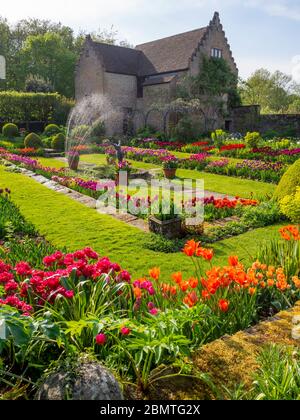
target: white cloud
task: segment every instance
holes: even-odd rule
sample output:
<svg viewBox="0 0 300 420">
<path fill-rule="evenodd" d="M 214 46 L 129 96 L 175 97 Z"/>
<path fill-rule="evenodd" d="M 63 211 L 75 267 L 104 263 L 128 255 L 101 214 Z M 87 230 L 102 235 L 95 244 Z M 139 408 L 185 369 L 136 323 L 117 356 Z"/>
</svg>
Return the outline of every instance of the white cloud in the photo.
<svg viewBox="0 0 300 420">
<path fill-rule="evenodd" d="M 246 6 L 256 8 L 264 11 L 271 16 L 283 17 L 288 19 L 300 21 L 300 6 L 298 0 L 257 0 L 247 0 L 243 2 Z"/>
</svg>

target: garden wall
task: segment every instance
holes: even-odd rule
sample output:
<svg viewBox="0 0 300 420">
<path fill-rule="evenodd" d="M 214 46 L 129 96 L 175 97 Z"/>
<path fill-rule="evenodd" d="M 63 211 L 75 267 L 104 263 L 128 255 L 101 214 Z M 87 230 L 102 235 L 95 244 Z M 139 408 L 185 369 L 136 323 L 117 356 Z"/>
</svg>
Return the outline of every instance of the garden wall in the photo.
<svg viewBox="0 0 300 420">
<path fill-rule="evenodd" d="M 273 131 L 283 136 L 300 136 L 300 114 L 260 114 L 260 105 L 253 105 L 249 106 L 242 106 L 231 109 L 231 122 L 230 131 L 244 134 L 249 131 L 257 131 L 263 134 Z"/>
</svg>

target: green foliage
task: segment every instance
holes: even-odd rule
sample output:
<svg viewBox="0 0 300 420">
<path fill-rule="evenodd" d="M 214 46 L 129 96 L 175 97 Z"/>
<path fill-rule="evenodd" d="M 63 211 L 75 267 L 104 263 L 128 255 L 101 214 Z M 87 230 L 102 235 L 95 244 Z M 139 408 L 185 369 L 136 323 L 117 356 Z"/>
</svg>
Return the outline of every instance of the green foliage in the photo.
<svg viewBox="0 0 300 420">
<path fill-rule="evenodd" d="M 6 123 L 2 128 L 2 134 L 5 138 L 9 139 L 13 139 L 13 138 L 18 136 L 19 131 L 17 125 L 16 125 L 12 123 Z"/>
<path fill-rule="evenodd" d="M 65 98 L 55 93 L 48 94 L 44 93 L 29 93 L 9 91 L 2 91 L 0 94 L 0 113 L 2 118 L 8 121 L 20 122 L 35 121 L 44 121 L 44 122 L 53 120 L 60 124 L 64 124 L 66 122 L 68 115 L 73 103 Z"/>
<path fill-rule="evenodd" d="M 38 76 L 36 76 L 31 75 L 27 77 L 25 84 L 25 90 L 26 92 L 45 93 L 50 93 L 54 91 L 53 87 L 50 82 L 45 80 Z"/>
<path fill-rule="evenodd" d="M 219 148 L 222 146 L 225 141 L 227 137 L 227 136 L 226 132 L 221 129 L 218 129 L 211 133 L 211 139 L 214 145 L 215 145 Z"/>
<path fill-rule="evenodd" d="M 285 172 L 280 181 L 274 193 L 274 198 L 279 201 L 283 199 L 286 196 L 295 194 L 297 187 L 300 186 L 300 159 L 299 159 Z"/>
<path fill-rule="evenodd" d="M 45 127 L 44 132 L 44 134 L 47 136 L 52 136 L 57 134 L 61 132 L 61 129 L 57 126 L 59 125 L 53 124 L 49 124 Z"/>
<path fill-rule="evenodd" d="M 216 58 L 203 56 L 203 58 L 198 76 L 186 78 L 180 86 L 177 95 L 184 98 L 189 97 L 198 97 L 203 95 L 212 96 L 221 96 L 228 93 L 229 106 L 236 106 L 241 103 L 237 89 L 238 80 L 236 73 L 235 75 L 227 62 L 222 58 Z"/>
<path fill-rule="evenodd" d="M 179 252 L 183 248 L 184 244 L 183 241 L 177 240 L 171 240 L 164 237 L 160 235 L 153 234 L 149 234 L 145 239 L 143 242 L 143 247 L 150 250 L 165 253 L 167 254 Z"/>
<path fill-rule="evenodd" d="M 267 266 L 283 267 L 287 278 L 292 278 L 292 276 L 297 276 L 300 272 L 300 250 L 299 241 L 293 241 L 295 240 L 287 241 L 282 239 L 277 237 L 267 241 L 263 242 L 260 247 L 259 251 L 257 255 L 257 259 L 262 263 L 269 265 Z"/>
<path fill-rule="evenodd" d="M 57 133 L 59 134 L 55 135 L 53 139 L 51 144 L 52 148 L 58 151 L 63 151 L 65 147 L 65 141 L 66 139 L 64 134 L 62 133 Z"/>
<path fill-rule="evenodd" d="M 44 34 L 28 36 L 20 53 L 22 58 L 25 74 L 29 73 L 35 76 L 40 76 L 44 79 L 49 81 L 55 91 L 60 92 L 67 97 L 72 97 L 74 94 L 74 69 L 77 58 L 76 53 L 67 48 L 61 36 L 54 33 L 46 33 Z"/>
<path fill-rule="evenodd" d="M 280 208 L 283 214 L 293 222 L 298 223 L 300 223 L 300 187 L 297 187 L 296 192 L 294 195 L 288 195 L 281 200 L 280 203 Z"/>
<path fill-rule="evenodd" d="M 42 145 L 42 141 L 39 135 L 38 135 L 34 133 L 29 133 L 25 138 L 24 142 L 24 146 L 30 148 L 34 148 L 36 149 L 41 147 Z"/>
<path fill-rule="evenodd" d="M 261 400 L 300 400 L 300 352 L 298 348 L 272 345 L 265 349 L 260 355 L 258 359 L 260 366 L 255 375 L 254 382 L 254 388 L 251 393 L 252 395 L 252 399 Z"/>
<path fill-rule="evenodd" d="M 87 125 L 78 125 L 71 130 L 71 135 L 74 139 L 78 139 L 87 138 L 90 136 L 91 132 L 91 127 L 90 127 Z"/>
<path fill-rule="evenodd" d="M 204 127 L 201 119 L 195 119 L 190 116 L 186 115 L 186 116 L 182 117 L 176 125 L 170 129 L 170 135 L 173 139 L 178 140 L 185 142 L 189 142 L 192 140 L 197 140 L 204 131 Z"/>
<path fill-rule="evenodd" d="M 91 128 L 91 136 L 96 138 L 97 141 L 101 142 L 103 137 L 104 135 L 105 137 L 105 125 L 103 121 L 99 121 L 95 123 L 94 123 Z"/>
<path fill-rule="evenodd" d="M 247 132 L 246 137 L 245 135 L 245 140 L 248 147 L 253 149 L 258 147 L 261 139 L 261 137 L 260 133 L 256 132 Z"/>
<path fill-rule="evenodd" d="M 279 71 L 272 73 L 265 69 L 259 69 L 252 74 L 246 81 L 241 84 L 240 89 L 241 98 L 244 105 L 255 105 L 259 104 L 261 107 L 262 113 L 279 113 L 296 112 L 298 101 L 294 98 L 299 98 L 293 93 L 296 92 L 296 87 L 291 76 L 285 74 Z"/>
</svg>

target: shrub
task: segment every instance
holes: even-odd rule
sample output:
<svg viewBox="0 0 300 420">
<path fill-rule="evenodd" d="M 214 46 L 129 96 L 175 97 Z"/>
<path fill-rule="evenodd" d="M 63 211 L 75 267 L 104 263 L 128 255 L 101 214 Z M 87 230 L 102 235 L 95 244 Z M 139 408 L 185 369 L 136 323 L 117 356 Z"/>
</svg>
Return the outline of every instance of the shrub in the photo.
<svg viewBox="0 0 300 420">
<path fill-rule="evenodd" d="M 42 145 L 42 141 L 39 135 L 38 135 L 34 133 L 31 133 L 27 135 L 24 141 L 25 148 L 26 147 L 30 148 L 34 148 L 36 149 L 41 147 Z"/>
<path fill-rule="evenodd" d="M 261 139 L 261 137 L 260 133 L 256 132 L 248 132 L 245 137 L 245 140 L 248 147 L 254 149 L 252 148 L 257 148 Z"/>
<path fill-rule="evenodd" d="M 65 147 L 65 139 L 66 141 L 64 134 L 60 133 L 53 138 L 53 139 L 51 144 L 52 148 L 58 151 L 63 151 Z"/>
<path fill-rule="evenodd" d="M 91 129 L 89 126 L 85 125 L 78 125 L 71 130 L 71 134 L 72 138 L 76 139 L 80 140 L 78 139 L 89 137 L 91 134 Z"/>
<path fill-rule="evenodd" d="M 101 137 L 105 136 L 105 125 L 103 121 L 100 121 L 93 124 L 91 130 L 91 136 L 94 137 Z"/>
<path fill-rule="evenodd" d="M 300 186 L 300 159 L 299 159 L 285 172 L 280 181 L 276 189 L 274 194 L 274 198 L 279 201 L 283 199 L 286 196 L 295 194 L 297 187 Z"/>
<path fill-rule="evenodd" d="M 283 214 L 287 217 L 292 221 L 296 223 L 300 223 L 300 187 L 297 187 L 296 192 L 294 195 L 288 195 L 281 200 L 280 203 L 280 208 Z"/>
<path fill-rule="evenodd" d="M 54 92 L 54 89 L 52 85 L 49 81 L 37 76 L 31 75 L 29 75 L 26 80 L 25 83 L 25 91 L 28 92 L 43 93 L 47 93 Z"/>
<path fill-rule="evenodd" d="M 212 132 L 211 135 L 211 139 L 214 145 L 215 145 L 220 148 L 226 140 L 227 136 L 226 132 L 221 129 L 217 130 L 214 131 L 216 132 Z"/>
<path fill-rule="evenodd" d="M 2 119 L 9 121 L 21 122 L 34 121 L 55 121 L 59 124 L 65 124 L 71 108 L 74 104 L 74 102 L 56 93 L 33 93 L 9 91 L 2 91 L 0 94 L 0 114 Z"/>
<path fill-rule="evenodd" d="M 50 124 L 46 126 L 44 130 L 44 134 L 47 136 L 52 136 L 57 134 L 61 132 L 60 128 L 55 124 Z"/>
<path fill-rule="evenodd" d="M 2 132 L 3 136 L 9 139 L 14 139 L 12 138 L 17 137 L 19 132 L 18 129 L 17 125 L 10 123 L 3 125 Z"/>
</svg>

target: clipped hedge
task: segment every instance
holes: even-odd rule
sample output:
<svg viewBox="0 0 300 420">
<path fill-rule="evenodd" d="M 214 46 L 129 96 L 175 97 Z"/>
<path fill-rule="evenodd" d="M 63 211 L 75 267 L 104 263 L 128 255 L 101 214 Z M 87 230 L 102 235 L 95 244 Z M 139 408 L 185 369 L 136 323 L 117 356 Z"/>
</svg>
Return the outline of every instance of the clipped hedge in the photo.
<svg viewBox="0 0 300 420">
<path fill-rule="evenodd" d="M 14 124 L 10 123 L 6 123 L 2 128 L 2 135 L 7 138 L 10 139 L 12 139 L 18 136 L 19 132 L 18 126 Z"/>
<path fill-rule="evenodd" d="M 42 145 L 42 141 L 39 135 L 38 135 L 34 133 L 29 133 L 25 138 L 24 143 L 25 147 L 29 148 L 33 148 L 37 149 L 41 147 Z"/>
<path fill-rule="evenodd" d="M 48 136 L 52 136 L 57 134 L 61 132 L 60 128 L 55 124 L 49 124 L 45 127 L 44 132 L 44 134 Z"/>
<path fill-rule="evenodd" d="M 53 149 L 57 150 L 58 151 L 64 151 L 65 147 L 65 142 L 66 138 L 65 138 L 64 134 L 60 133 L 53 137 L 51 145 Z"/>
<path fill-rule="evenodd" d="M 279 201 L 283 199 L 286 196 L 290 195 L 294 195 L 298 186 L 300 186 L 300 159 L 299 159 L 285 172 L 280 181 L 276 189 L 274 194 L 274 198 Z"/>
<path fill-rule="evenodd" d="M 38 121 L 47 122 L 55 122 L 63 125 L 67 122 L 68 115 L 74 103 L 70 100 L 56 93 L 32 93 L 9 91 L 0 92 L 0 118 L 4 121 L 17 123 L 24 122 Z"/>
</svg>

